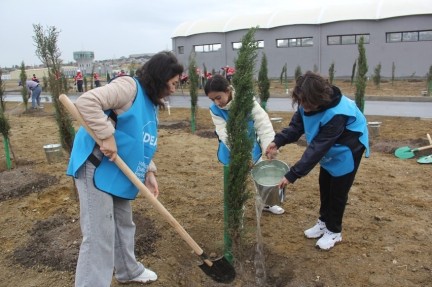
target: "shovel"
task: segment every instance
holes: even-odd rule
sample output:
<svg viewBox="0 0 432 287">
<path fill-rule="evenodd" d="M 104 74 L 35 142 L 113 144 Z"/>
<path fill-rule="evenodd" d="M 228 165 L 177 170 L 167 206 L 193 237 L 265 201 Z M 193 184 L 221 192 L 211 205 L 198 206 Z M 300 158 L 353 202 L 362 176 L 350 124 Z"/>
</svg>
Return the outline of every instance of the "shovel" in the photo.
<svg viewBox="0 0 432 287">
<path fill-rule="evenodd" d="M 415 152 L 422 151 L 420 150 L 432 149 L 432 145 L 428 145 L 430 146 L 425 146 L 417 148 L 411 149 L 411 148 L 407 146 L 396 149 L 394 153 L 396 157 L 403 159 L 407 159 L 415 157 Z"/>
<path fill-rule="evenodd" d="M 429 156 L 424 156 L 419 158 L 417 161 L 418 163 L 423 164 L 432 163 L 432 155 L 427 155 Z"/>
<path fill-rule="evenodd" d="M 235 269 L 224 256 L 214 260 L 210 260 L 208 257 L 200 247 L 169 212 L 153 195 L 148 189 L 117 154 L 117 156 L 114 162 L 118 167 L 144 195 L 145 197 L 179 234 L 183 239 L 204 262 L 199 266 L 203 271 L 207 275 L 217 282 L 225 283 L 229 283 L 233 281 L 236 275 Z M 78 122 L 83 126 L 96 142 L 100 145 L 102 144 L 101 140 L 97 138 L 93 132 L 88 126 L 83 119 L 77 108 L 75 106 L 66 95 L 63 94 L 59 96 L 59 100 Z"/>
</svg>

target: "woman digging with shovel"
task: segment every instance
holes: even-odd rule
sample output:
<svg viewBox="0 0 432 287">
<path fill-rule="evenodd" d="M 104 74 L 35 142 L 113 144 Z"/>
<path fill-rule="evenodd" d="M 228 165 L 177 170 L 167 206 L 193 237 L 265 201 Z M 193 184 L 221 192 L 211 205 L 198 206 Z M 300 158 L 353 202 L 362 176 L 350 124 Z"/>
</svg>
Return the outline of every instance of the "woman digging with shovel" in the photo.
<svg viewBox="0 0 432 287">
<path fill-rule="evenodd" d="M 294 164 L 281 180 L 279 187 L 283 188 L 287 185 L 306 175 L 319 163 L 321 167 L 319 175 L 320 197 L 321 204 L 319 212 L 320 215 L 315 226 L 304 231 L 306 238 L 321 238 L 315 243 L 318 248 L 326 250 L 331 248 L 338 242 L 342 241 L 342 220 L 349 192 L 353 182 L 363 154 L 366 149 L 366 156 L 369 155 L 368 133 L 366 119 L 353 101 L 344 96 L 338 88 L 329 84 L 326 80 L 317 74 L 309 72 L 297 78 L 295 87 L 292 94 L 293 104 L 299 106 L 291 120 L 289 126 L 276 135 L 273 141 L 266 150 L 266 154 L 269 159 L 275 158 L 278 148 L 287 144 L 296 142 L 304 133 L 308 145 L 300 160 Z"/>
<path fill-rule="evenodd" d="M 131 199 L 135 198 L 138 191 L 113 163 L 119 154 L 156 198 L 159 193 L 158 184 L 155 176 L 156 168 L 152 160 L 156 150 L 157 136 L 157 107 L 164 107 L 163 98 L 173 93 L 183 71 L 183 67 L 171 52 L 161 52 L 155 55 L 136 72 L 137 77 L 118 77 L 106 85 L 83 94 L 76 100 L 76 106 L 87 125 L 98 138 L 99 146 L 83 128 L 79 130 L 75 138 L 68 168 L 67 174 L 74 177 L 80 200 L 80 221 L 83 238 L 80 249 L 75 278 L 75 287 L 110 287 L 113 274 L 119 283 L 148 283 L 156 280 L 158 275 L 136 260 L 134 252 L 135 225 L 132 219 Z"/>
</svg>

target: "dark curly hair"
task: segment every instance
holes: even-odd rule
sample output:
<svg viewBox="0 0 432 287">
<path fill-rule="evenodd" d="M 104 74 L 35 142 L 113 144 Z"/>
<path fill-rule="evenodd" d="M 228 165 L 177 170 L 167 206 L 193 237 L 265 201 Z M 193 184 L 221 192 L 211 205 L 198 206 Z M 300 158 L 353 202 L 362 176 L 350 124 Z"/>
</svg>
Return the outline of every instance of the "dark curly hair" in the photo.
<svg viewBox="0 0 432 287">
<path fill-rule="evenodd" d="M 167 82 L 174 77 L 182 74 L 184 69 L 183 65 L 179 63 L 177 58 L 172 52 L 166 51 L 162 51 L 153 56 L 140 68 L 136 72 L 137 78 L 143 88 L 153 103 L 153 104 L 163 108 L 165 103 L 162 100 L 165 90 L 168 89 Z"/>
<path fill-rule="evenodd" d="M 322 107 L 328 105 L 331 101 L 331 96 L 333 95 L 333 91 L 332 87 L 328 81 L 319 75 L 308 70 L 304 75 L 300 76 L 296 79 L 296 84 L 294 88 L 292 93 L 293 105 L 301 105 L 305 107 L 309 107 L 313 106 Z"/>
</svg>

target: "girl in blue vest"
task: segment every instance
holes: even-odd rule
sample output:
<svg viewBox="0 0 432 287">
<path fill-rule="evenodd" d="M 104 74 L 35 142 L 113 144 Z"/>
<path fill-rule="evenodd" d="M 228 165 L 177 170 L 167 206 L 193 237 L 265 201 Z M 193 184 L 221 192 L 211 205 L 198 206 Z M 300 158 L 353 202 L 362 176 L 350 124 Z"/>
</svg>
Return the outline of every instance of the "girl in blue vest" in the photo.
<svg viewBox="0 0 432 287">
<path fill-rule="evenodd" d="M 293 165 L 280 183 L 280 187 L 284 187 L 309 173 L 316 165 L 320 162 L 319 184 L 320 188 L 320 205 L 319 216 L 316 225 L 304 232 L 306 238 L 320 238 L 315 245 L 321 249 L 328 250 L 338 242 L 342 241 L 342 220 L 348 197 L 348 193 L 352 185 L 363 154 L 366 149 L 366 157 L 369 157 L 368 131 L 366 119 L 353 101 L 344 96 L 338 88 L 329 84 L 327 80 L 310 71 L 297 78 L 295 87 L 292 93 L 293 105 L 299 106 L 291 120 L 289 126 L 276 135 L 273 141 L 266 150 L 266 155 L 270 159 L 275 157 L 279 148 L 287 144 L 296 142 L 304 133 L 307 143 L 307 147 L 300 160 Z"/>
<path fill-rule="evenodd" d="M 88 125 L 103 143 L 99 147 L 82 126 L 76 135 L 68 167 L 67 174 L 74 177 L 80 200 L 80 221 L 83 238 L 80 249 L 75 278 L 75 287 L 106 287 L 111 285 L 113 273 L 119 283 L 137 282 L 144 283 L 155 281 L 157 277 L 156 273 L 146 268 L 135 259 L 134 249 L 135 225 L 132 219 L 131 200 L 135 199 L 138 190 L 113 162 L 118 154 L 157 198 L 159 191 L 155 175 L 156 167 L 152 160 L 157 144 L 157 117 L 158 107 L 164 107 L 164 98 L 174 92 L 184 68 L 171 52 L 161 52 L 155 55 L 138 70 L 136 78 L 125 76 L 116 78 L 106 85 L 83 94 L 76 100 L 76 106 Z"/>
<path fill-rule="evenodd" d="M 219 146 L 217 155 L 220 162 L 225 165 L 228 165 L 230 160 L 230 152 L 227 144 L 228 138 L 226 127 L 230 106 L 235 95 L 234 90 L 227 79 L 220 75 L 214 75 L 212 78 L 208 79 L 204 89 L 205 93 L 213 103 L 210 107 L 210 111 L 219 141 Z M 253 162 L 256 163 L 261 160 L 262 150 L 265 150 L 274 137 L 274 130 L 268 115 L 255 99 L 252 111 L 252 120 L 249 124 L 252 133 L 256 134 L 252 155 Z M 278 215 L 284 213 L 284 209 L 276 205 L 272 206 L 264 206 L 263 210 Z"/>
</svg>

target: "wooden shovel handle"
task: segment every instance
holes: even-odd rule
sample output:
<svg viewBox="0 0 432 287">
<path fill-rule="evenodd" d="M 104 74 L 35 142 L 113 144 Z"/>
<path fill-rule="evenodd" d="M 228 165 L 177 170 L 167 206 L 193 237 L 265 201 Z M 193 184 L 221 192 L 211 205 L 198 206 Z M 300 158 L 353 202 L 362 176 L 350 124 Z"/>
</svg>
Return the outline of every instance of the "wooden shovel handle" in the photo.
<svg viewBox="0 0 432 287">
<path fill-rule="evenodd" d="M 178 222 L 160 202 L 154 196 L 150 191 L 132 171 L 120 157 L 118 154 L 114 162 L 119 168 L 143 194 L 145 197 L 168 222 L 179 234 L 182 238 L 193 250 L 199 256 L 203 255 L 203 251 L 200 247 L 185 230 Z M 96 137 L 94 133 L 89 127 L 84 120 L 76 107 L 66 95 L 63 94 L 59 96 L 59 100 L 72 115 L 87 131 L 97 143 L 98 145 L 102 146 L 102 141 Z M 210 267 L 214 264 L 209 260 L 204 258 L 204 262 Z"/>
<path fill-rule="evenodd" d="M 421 147 L 412 149 L 413 152 L 419 151 L 423 150 L 430 149 L 432 148 L 432 144 L 430 145 Z"/>
</svg>

